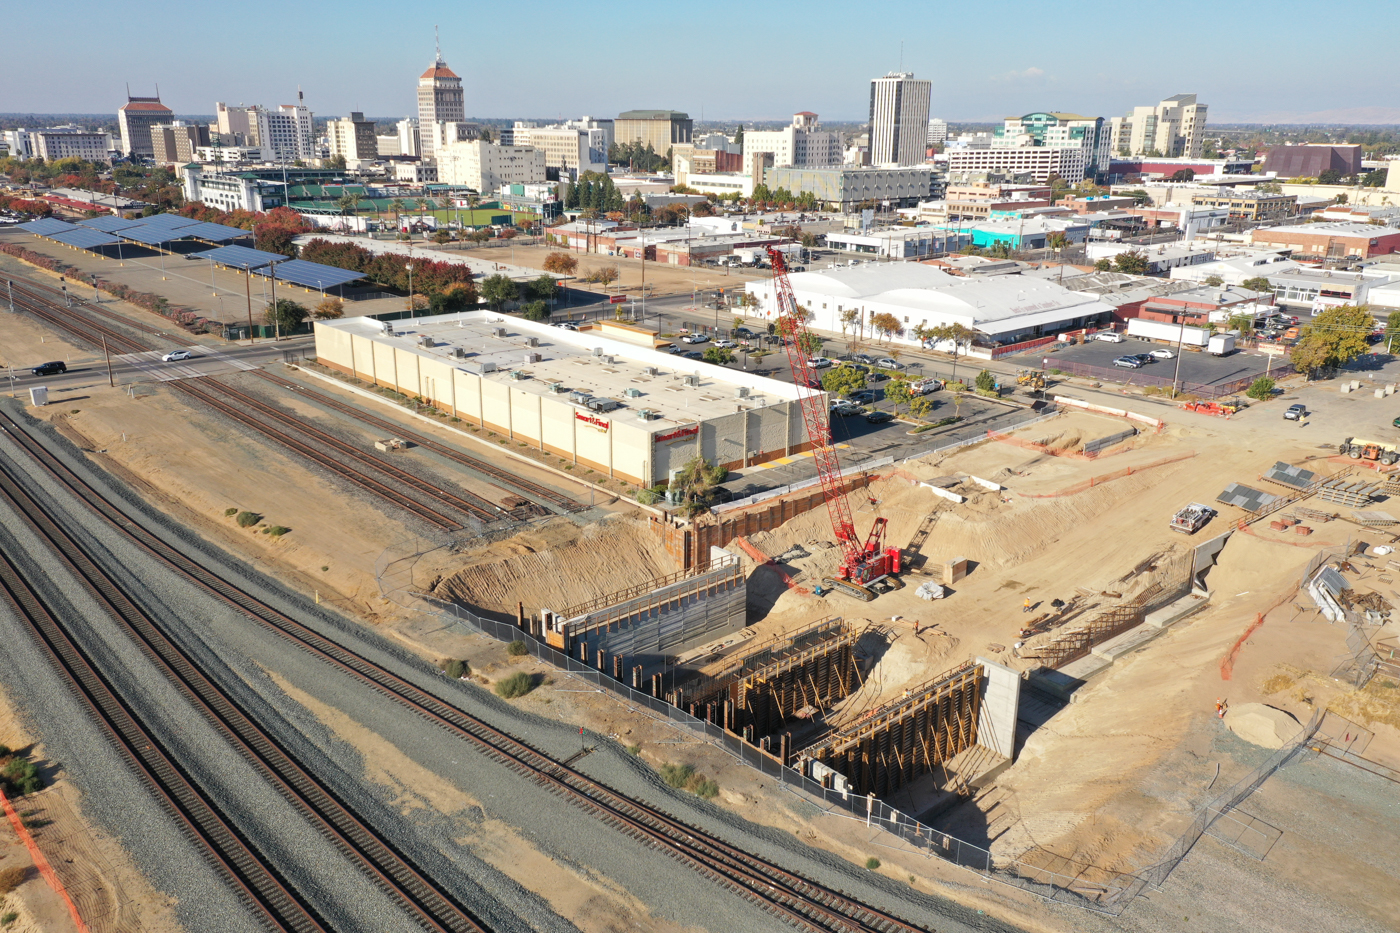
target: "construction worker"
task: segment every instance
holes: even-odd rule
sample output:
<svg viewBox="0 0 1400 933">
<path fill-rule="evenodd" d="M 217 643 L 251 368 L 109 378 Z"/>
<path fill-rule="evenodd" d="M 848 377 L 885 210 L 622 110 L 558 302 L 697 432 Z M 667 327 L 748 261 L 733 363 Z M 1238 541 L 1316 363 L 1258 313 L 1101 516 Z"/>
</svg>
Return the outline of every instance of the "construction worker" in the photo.
<svg viewBox="0 0 1400 933">
<path fill-rule="evenodd" d="M 1024 601 L 1023 608 L 1023 613 L 1027 613 L 1031 611 L 1032 607 L 1032 602 L 1031 598 L 1027 597 Z"/>
<path fill-rule="evenodd" d="M 1218 718 L 1223 719 L 1225 716 L 1228 709 L 1228 700 L 1219 697 L 1216 702 L 1216 711 Z"/>
</svg>

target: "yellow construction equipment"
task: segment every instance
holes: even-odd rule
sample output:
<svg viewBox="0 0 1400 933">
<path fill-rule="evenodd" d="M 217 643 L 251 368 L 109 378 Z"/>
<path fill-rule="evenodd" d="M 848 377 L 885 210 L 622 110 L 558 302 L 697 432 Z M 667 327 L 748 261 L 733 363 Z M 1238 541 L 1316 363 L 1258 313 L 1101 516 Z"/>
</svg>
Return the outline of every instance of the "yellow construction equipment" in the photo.
<svg viewBox="0 0 1400 933">
<path fill-rule="evenodd" d="M 1046 383 L 1045 374 L 1040 370 L 1022 370 L 1017 373 L 1017 384 L 1023 386 L 1028 386 L 1035 391 L 1043 391 L 1046 387 Z"/>
</svg>

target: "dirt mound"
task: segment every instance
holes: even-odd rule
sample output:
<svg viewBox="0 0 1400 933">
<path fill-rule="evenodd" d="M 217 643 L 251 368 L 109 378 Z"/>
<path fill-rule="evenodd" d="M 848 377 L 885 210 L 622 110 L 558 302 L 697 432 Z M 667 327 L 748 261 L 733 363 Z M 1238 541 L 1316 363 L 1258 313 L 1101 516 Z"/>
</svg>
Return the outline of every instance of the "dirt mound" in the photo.
<svg viewBox="0 0 1400 933">
<path fill-rule="evenodd" d="M 1246 703 L 1228 710 L 1224 724 L 1242 739 L 1253 744 L 1272 749 L 1280 748 L 1301 730 L 1301 725 L 1293 716 L 1279 709 L 1260 703 Z"/>
<path fill-rule="evenodd" d="M 545 607 L 557 610 L 677 571 L 677 565 L 644 520 L 617 518 L 581 528 L 562 518 L 465 555 L 461 562 L 466 565 L 444 577 L 433 589 L 434 595 L 489 612 L 514 613 L 517 601 L 522 601 L 529 612 Z"/>
</svg>

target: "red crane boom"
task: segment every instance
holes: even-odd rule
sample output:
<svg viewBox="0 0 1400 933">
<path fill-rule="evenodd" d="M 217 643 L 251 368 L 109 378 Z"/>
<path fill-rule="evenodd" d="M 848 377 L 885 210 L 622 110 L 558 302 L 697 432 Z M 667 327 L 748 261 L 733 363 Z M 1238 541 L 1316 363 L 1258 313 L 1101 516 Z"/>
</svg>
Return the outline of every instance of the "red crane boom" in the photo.
<svg viewBox="0 0 1400 933">
<path fill-rule="evenodd" d="M 806 313 L 799 308 L 789 280 L 785 255 L 770 246 L 767 251 L 772 265 L 777 312 L 776 328 L 783 340 L 833 531 L 844 557 L 840 570 L 840 579 L 862 584 L 898 571 L 898 549 L 882 549 L 883 533 L 886 519 L 877 516 L 865 542 L 861 542 L 856 532 L 850 508 L 845 495 L 837 452 L 832 442 L 830 414 L 816 369 L 811 365 L 811 354 L 818 344 L 807 328 Z"/>
</svg>

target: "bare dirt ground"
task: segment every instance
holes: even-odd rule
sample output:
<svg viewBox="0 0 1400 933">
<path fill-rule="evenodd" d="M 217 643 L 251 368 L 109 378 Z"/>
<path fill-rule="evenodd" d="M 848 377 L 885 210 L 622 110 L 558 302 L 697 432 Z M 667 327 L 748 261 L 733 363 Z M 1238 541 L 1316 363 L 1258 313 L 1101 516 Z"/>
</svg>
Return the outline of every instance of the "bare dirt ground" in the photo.
<svg viewBox="0 0 1400 933">
<path fill-rule="evenodd" d="M 40 765 L 47 786 L 37 794 L 11 801 L 28 827 L 37 847 L 54 869 L 91 933 L 178 933 L 182 928 L 174 917 L 173 902 L 155 890 L 135 866 L 123 846 L 88 823 L 81 814 L 82 796 L 65 778 L 61 763 L 47 762 L 43 746 L 35 743 L 14 713 L 9 697 L 0 689 L 0 743 L 15 749 L 27 749 L 30 759 Z M 19 866 L 27 870 L 26 880 L 13 892 L 0 898 L 0 915 L 17 914 L 16 919 L 3 925 L 7 933 L 63 933 L 77 929 L 66 902 L 39 874 L 27 848 L 7 820 L 0 816 L 0 869 Z"/>
</svg>

